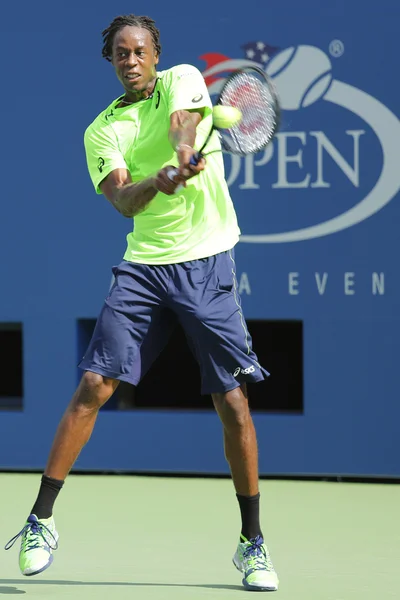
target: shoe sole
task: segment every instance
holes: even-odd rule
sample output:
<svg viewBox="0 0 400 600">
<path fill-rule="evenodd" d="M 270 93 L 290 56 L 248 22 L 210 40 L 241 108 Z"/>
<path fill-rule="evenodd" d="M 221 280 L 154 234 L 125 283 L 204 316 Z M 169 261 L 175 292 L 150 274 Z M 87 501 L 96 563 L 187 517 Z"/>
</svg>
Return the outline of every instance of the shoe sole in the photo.
<svg viewBox="0 0 400 600">
<path fill-rule="evenodd" d="M 253 586 L 247 583 L 245 579 L 243 579 L 242 582 L 243 585 L 246 590 L 249 591 L 272 592 L 277 591 L 278 587 L 267 587 Z"/>
</svg>

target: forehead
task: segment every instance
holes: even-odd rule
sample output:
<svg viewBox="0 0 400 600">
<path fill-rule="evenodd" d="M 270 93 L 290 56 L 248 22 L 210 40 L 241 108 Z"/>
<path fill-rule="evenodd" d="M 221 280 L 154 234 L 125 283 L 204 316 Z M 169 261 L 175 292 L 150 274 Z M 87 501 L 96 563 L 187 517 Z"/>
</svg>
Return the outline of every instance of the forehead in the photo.
<svg viewBox="0 0 400 600">
<path fill-rule="evenodd" d="M 150 33 L 147 29 L 139 27 L 133 26 L 124 26 L 115 36 L 113 46 L 115 47 L 120 46 L 129 47 L 146 46 L 153 45 L 152 37 Z"/>
</svg>

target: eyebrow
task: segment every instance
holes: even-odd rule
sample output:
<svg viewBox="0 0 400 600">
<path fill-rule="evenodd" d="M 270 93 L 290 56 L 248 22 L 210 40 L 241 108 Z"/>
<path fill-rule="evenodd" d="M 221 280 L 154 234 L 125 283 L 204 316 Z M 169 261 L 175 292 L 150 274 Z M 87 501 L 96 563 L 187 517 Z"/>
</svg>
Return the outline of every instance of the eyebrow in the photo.
<svg viewBox="0 0 400 600">
<path fill-rule="evenodd" d="M 119 44 L 120 45 L 116 46 L 116 50 L 129 50 L 128 46 L 126 46 Z M 145 48 L 147 47 L 146 44 L 138 43 L 135 47 L 136 49 L 141 48 Z"/>
</svg>

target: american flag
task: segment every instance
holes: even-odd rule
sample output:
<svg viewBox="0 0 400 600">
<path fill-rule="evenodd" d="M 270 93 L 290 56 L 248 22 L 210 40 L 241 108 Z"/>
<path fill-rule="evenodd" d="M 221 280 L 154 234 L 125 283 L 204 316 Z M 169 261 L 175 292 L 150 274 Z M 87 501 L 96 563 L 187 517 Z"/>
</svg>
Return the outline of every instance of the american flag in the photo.
<svg viewBox="0 0 400 600">
<path fill-rule="evenodd" d="M 246 59 L 252 60 L 261 64 L 264 66 L 266 64 L 273 54 L 274 54 L 280 49 L 277 47 L 271 46 L 266 43 L 262 41 L 254 41 L 241 46 L 244 51 Z"/>
<path fill-rule="evenodd" d="M 249 42 L 241 46 L 244 52 L 244 57 L 232 59 L 224 54 L 213 52 L 202 55 L 199 57 L 207 63 L 203 72 L 206 82 L 209 88 L 222 77 L 233 70 L 240 68 L 249 64 L 245 61 L 250 61 L 260 65 L 265 69 L 266 64 L 271 57 L 281 49 L 279 47 L 275 47 L 261 41 Z"/>
</svg>

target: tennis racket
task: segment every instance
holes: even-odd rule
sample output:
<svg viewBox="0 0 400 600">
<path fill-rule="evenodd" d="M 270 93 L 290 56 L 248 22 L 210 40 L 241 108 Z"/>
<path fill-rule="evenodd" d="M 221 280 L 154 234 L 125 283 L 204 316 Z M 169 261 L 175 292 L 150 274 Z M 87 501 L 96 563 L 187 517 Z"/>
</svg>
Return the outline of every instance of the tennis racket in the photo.
<svg viewBox="0 0 400 600">
<path fill-rule="evenodd" d="M 246 67 L 230 74 L 225 81 L 215 104 L 225 106 L 233 106 L 240 110 L 242 114 L 241 121 L 227 129 L 218 129 L 214 122 L 209 134 L 200 150 L 191 157 L 190 164 L 197 165 L 201 158 L 213 152 L 224 151 L 243 156 L 261 151 L 272 141 L 279 127 L 281 110 L 277 94 L 274 85 L 271 80 L 261 68 L 253 67 Z M 221 145 L 218 149 L 207 152 L 207 146 L 216 130 L 219 134 Z M 168 175 L 172 180 L 177 173 L 177 170 L 172 168 Z"/>
</svg>

